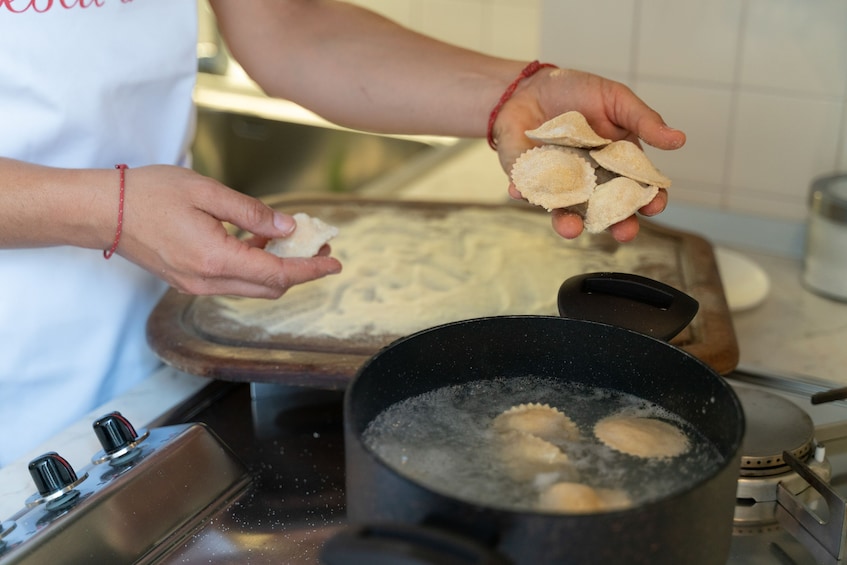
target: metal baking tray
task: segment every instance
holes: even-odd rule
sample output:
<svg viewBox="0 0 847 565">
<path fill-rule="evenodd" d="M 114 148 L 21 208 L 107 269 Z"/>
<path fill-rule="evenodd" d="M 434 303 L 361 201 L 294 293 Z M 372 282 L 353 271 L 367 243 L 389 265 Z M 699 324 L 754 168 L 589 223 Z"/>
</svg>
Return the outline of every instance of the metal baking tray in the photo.
<svg viewBox="0 0 847 565">
<path fill-rule="evenodd" d="M 149 344 L 164 362 L 184 372 L 220 380 L 281 383 L 342 390 L 368 357 L 403 335 L 365 333 L 342 339 L 303 336 L 297 332 L 269 333 L 251 325 L 240 325 L 222 316 L 220 300 L 215 297 L 185 295 L 170 289 L 156 306 L 148 321 L 147 332 Z M 551 247 L 570 246 L 576 251 L 566 270 L 573 274 L 596 271 L 599 263 L 606 270 L 618 270 L 650 277 L 680 289 L 698 300 L 701 309 L 690 325 L 671 342 L 699 358 L 723 375 L 736 367 L 739 357 L 738 345 L 712 245 L 697 235 L 667 228 L 643 220 L 640 234 L 633 242 L 618 244 L 607 234 L 585 234 L 570 242 L 556 236 L 549 239 Z M 538 229 L 551 232 L 549 214 L 541 208 L 520 203 L 486 204 L 376 200 L 351 197 L 281 197 L 267 201 L 275 208 L 288 213 L 304 212 L 338 226 L 344 235 L 344 225 L 364 215 L 387 210 L 400 214 L 410 222 L 427 222 L 459 210 L 475 209 L 485 214 L 508 208 L 538 224 Z M 615 268 L 616 251 L 623 245 L 632 247 L 626 252 L 643 251 L 644 260 L 624 269 Z M 396 304 L 398 315 L 402 315 L 405 304 Z M 422 256 L 417 259 L 424 264 L 430 258 Z M 478 316 L 493 315 L 483 309 Z"/>
</svg>

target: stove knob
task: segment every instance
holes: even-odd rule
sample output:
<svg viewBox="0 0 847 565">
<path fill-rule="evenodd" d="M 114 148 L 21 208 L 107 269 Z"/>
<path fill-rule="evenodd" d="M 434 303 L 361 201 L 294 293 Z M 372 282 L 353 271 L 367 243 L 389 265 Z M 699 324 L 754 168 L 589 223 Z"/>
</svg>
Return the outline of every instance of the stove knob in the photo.
<svg viewBox="0 0 847 565">
<path fill-rule="evenodd" d="M 93 428 L 98 439 L 106 454 L 111 455 L 123 449 L 128 447 L 139 440 L 139 436 L 130 422 L 123 416 L 119 412 L 115 411 L 102 417 L 93 423 Z"/>
<path fill-rule="evenodd" d="M 42 503 L 46 503 L 46 508 L 50 511 L 65 508 L 79 498 L 80 491 L 75 488 L 88 477 L 88 473 L 78 476 L 68 461 L 54 452 L 49 452 L 31 461 L 28 466 L 29 471 L 38 491 L 26 500 L 26 506 L 30 508 Z"/>
<path fill-rule="evenodd" d="M 78 477 L 70 464 L 63 458 L 55 452 L 49 452 L 31 461 L 28 466 L 32 478 L 37 488 L 39 496 L 45 497 L 63 490 L 78 483 Z"/>
</svg>

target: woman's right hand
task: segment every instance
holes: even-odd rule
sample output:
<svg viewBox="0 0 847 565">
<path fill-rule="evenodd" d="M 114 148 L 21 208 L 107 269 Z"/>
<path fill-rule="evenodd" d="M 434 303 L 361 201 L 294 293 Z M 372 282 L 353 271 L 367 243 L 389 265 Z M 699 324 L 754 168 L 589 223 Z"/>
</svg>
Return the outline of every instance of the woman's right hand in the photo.
<svg viewBox="0 0 847 565">
<path fill-rule="evenodd" d="M 174 166 L 154 165 L 125 170 L 126 191 L 123 231 L 117 253 L 163 279 L 180 292 L 191 294 L 222 294 L 264 298 L 278 298 L 291 286 L 340 272 L 342 266 L 337 259 L 328 256 L 326 247 L 319 256 L 311 258 L 280 258 L 265 251 L 256 245 L 271 238 L 288 236 L 296 227 L 292 217 L 275 211 L 260 201 L 231 189 L 216 181 L 188 169 Z M 228 222 L 258 237 L 242 240 L 228 232 L 222 222 Z"/>
</svg>

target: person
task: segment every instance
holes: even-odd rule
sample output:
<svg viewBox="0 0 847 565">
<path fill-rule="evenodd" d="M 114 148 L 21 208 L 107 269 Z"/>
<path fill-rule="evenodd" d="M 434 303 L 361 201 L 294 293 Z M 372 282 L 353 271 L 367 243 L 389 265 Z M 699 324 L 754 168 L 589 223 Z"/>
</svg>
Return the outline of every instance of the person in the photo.
<svg viewBox="0 0 847 565">
<path fill-rule="evenodd" d="M 197 0 L 0 0 L 0 266 L 3 357 L 0 363 L 0 466 L 14 459 L 66 425 L 150 375 L 160 363 L 145 343 L 145 320 L 168 286 L 184 293 L 276 298 L 292 286 L 340 272 L 341 264 L 325 249 L 315 258 L 281 259 L 264 252 L 257 243 L 290 234 L 295 227 L 292 218 L 189 169 L 193 119 L 192 92 L 196 75 Z M 491 123 L 491 134 L 505 172 L 520 153 L 534 145 L 523 132 L 566 110 L 580 110 L 601 136 L 637 140 L 665 150 L 683 146 L 685 134 L 670 127 L 626 86 L 589 73 L 546 67 L 520 78 L 527 62 L 500 58 L 452 46 L 404 28 L 376 14 L 347 3 L 328 0 L 210 0 L 221 34 L 235 59 L 268 95 L 292 100 L 341 125 L 374 132 L 486 137 L 492 109 L 510 85 L 515 88 Z M 582 231 L 581 218 L 561 210 L 553 214 L 553 229 L 567 239 Z M 618 241 L 635 238 L 639 224 L 634 216 L 609 228 Z M 668 200 L 664 191 L 640 211 L 648 216 L 660 212 Z M 224 221 L 256 235 L 255 240 L 240 240 L 225 231 Z"/>
</svg>

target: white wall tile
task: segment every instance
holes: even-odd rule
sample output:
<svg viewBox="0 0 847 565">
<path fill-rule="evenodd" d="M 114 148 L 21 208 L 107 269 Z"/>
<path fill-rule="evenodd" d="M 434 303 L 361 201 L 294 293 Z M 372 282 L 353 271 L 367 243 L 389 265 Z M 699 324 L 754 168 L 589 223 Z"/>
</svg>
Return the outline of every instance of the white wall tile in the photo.
<svg viewBox="0 0 847 565">
<path fill-rule="evenodd" d="M 636 71 L 640 76 L 669 77 L 730 84 L 735 76 L 737 48 L 742 19 L 742 3 L 737 0 L 713 0 L 706 2 L 679 0 L 648 0 L 639 3 L 639 24 L 637 34 Z"/>
<path fill-rule="evenodd" d="M 412 25 L 412 0 L 346 0 L 347 2 L 361 6 L 383 15 L 403 25 L 408 27 Z"/>
<path fill-rule="evenodd" d="M 483 6 L 481 2 L 474 0 L 425 0 L 418 5 L 420 19 L 416 23 L 416 28 L 420 31 L 449 43 L 476 50 L 484 50 L 483 43 Z"/>
<path fill-rule="evenodd" d="M 533 60 L 539 57 L 539 33 L 540 9 L 537 2 L 516 3 L 503 0 L 498 0 L 486 6 L 487 22 L 484 32 L 483 50 L 487 53 L 507 58 L 526 60 Z"/>
<path fill-rule="evenodd" d="M 686 143 L 682 148 L 672 151 L 661 151 L 645 146 L 645 150 L 653 162 L 673 180 L 695 180 L 705 185 L 712 185 L 712 190 L 718 190 L 725 180 L 727 153 L 727 140 L 729 136 L 732 99 L 731 93 L 725 89 L 638 79 L 635 90 L 642 99 L 661 114 L 667 124 L 686 133 Z"/>
<path fill-rule="evenodd" d="M 807 217 L 806 197 L 800 194 L 792 195 L 775 195 L 766 192 L 748 191 L 730 191 L 726 197 L 725 207 L 734 212 L 752 214 L 758 216 L 765 216 L 787 220 L 802 221 Z"/>
<path fill-rule="evenodd" d="M 745 85 L 840 97 L 844 95 L 847 64 L 847 2 L 840 0 L 750 0 L 741 49 L 741 83 Z"/>
<path fill-rule="evenodd" d="M 636 0 L 542 0 L 541 37 L 540 55 L 542 59 L 567 67 L 576 68 L 602 74 L 629 75 L 632 70 L 633 31 Z"/>
<path fill-rule="evenodd" d="M 847 99 L 846 97 L 842 104 L 840 123 L 840 134 L 838 144 L 836 170 L 847 172 Z"/>
<path fill-rule="evenodd" d="M 721 185 L 708 184 L 697 180 L 671 177 L 673 181 L 673 185 L 668 190 L 668 206 L 669 208 L 677 204 L 691 204 L 705 206 L 711 208 L 720 209 L 722 206 L 723 198 Z"/>
<path fill-rule="evenodd" d="M 483 0 L 483 2 L 493 5 L 498 5 L 518 7 L 531 7 L 536 10 L 540 9 L 541 0 Z"/>
<path fill-rule="evenodd" d="M 831 171 L 836 164 L 841 110 L 842 104 L 819 99 L 786 96 L 775 94 L 743 93 L 739 94 L 732 134 L 728 183 L 732 192 L 739 194 L 750 191 L 781 196 L 802 197 L 806 194 L 811 179 L 822 173 Z"/>
</svg>

